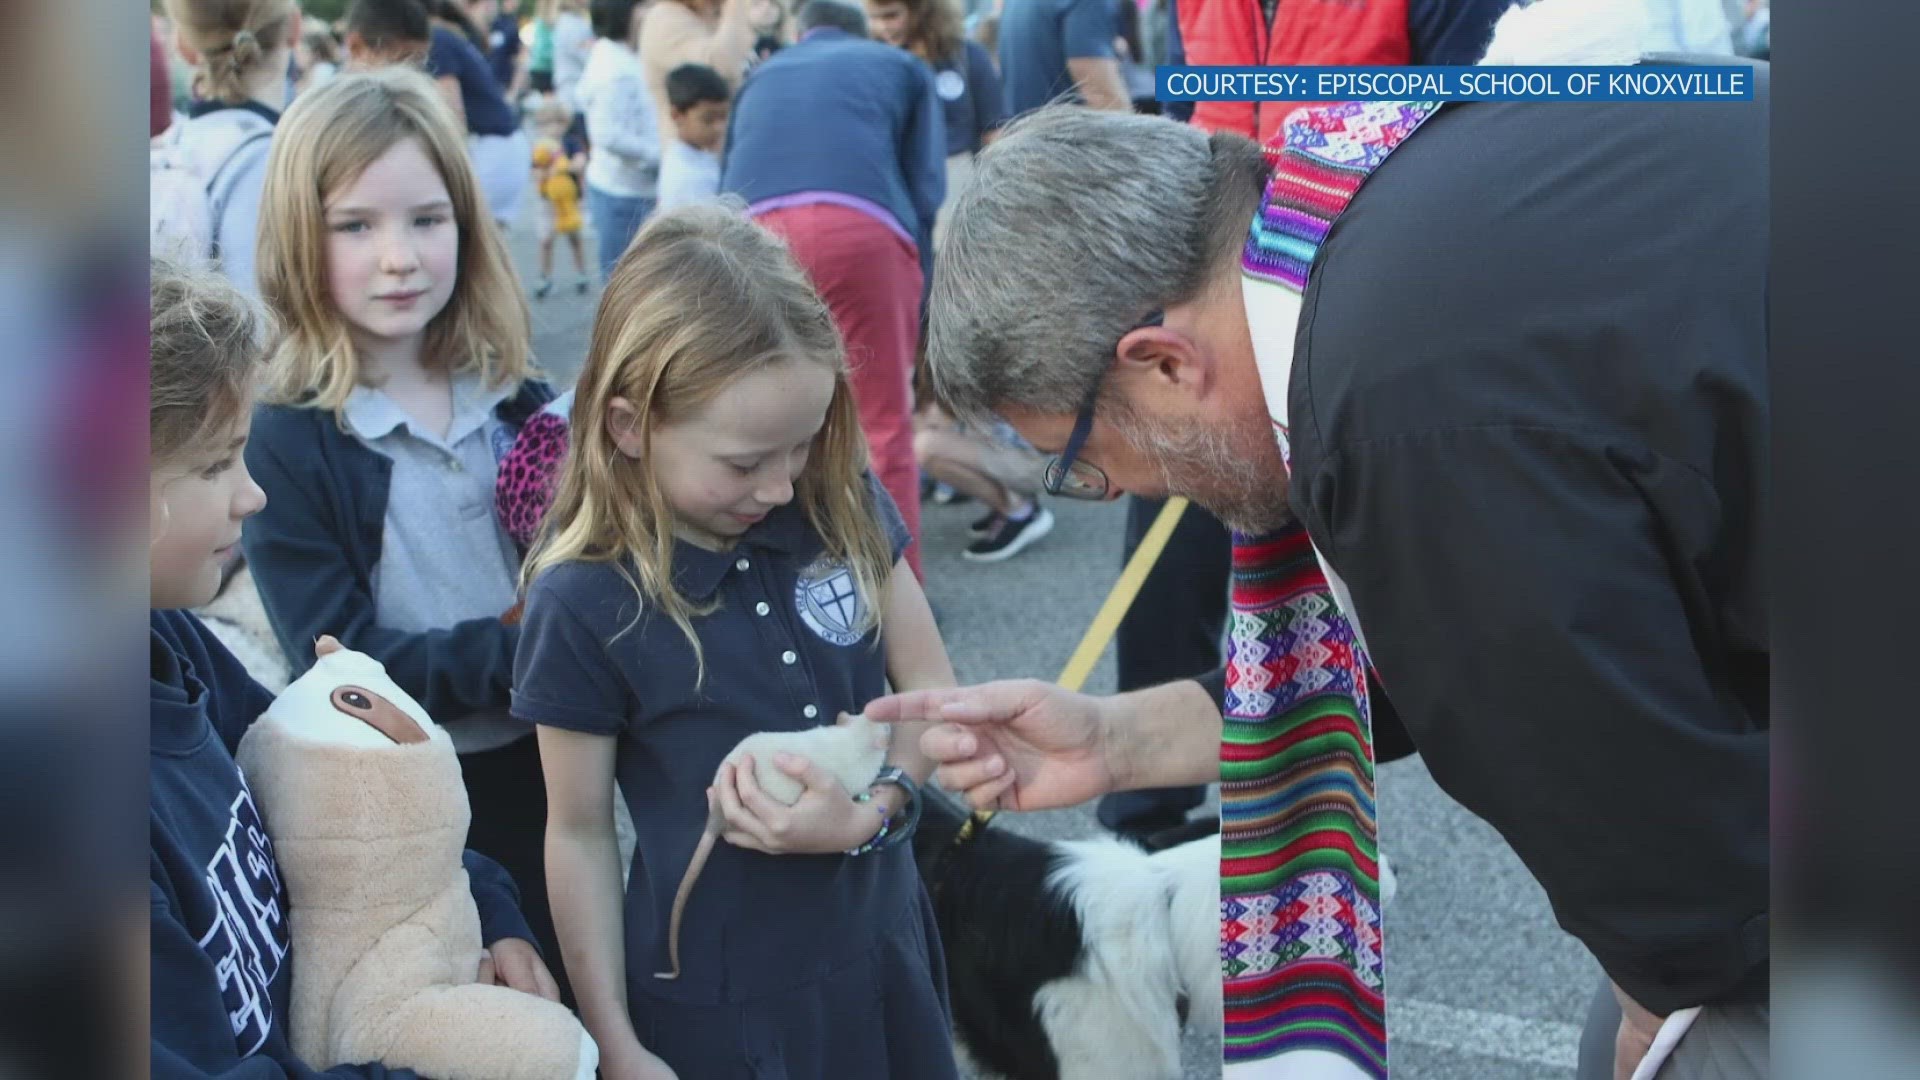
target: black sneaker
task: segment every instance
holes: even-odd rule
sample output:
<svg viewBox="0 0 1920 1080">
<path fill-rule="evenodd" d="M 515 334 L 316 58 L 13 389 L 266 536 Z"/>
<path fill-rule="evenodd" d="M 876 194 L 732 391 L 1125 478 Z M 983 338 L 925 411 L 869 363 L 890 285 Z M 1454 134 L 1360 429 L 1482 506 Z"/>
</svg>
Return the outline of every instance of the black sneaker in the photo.
<svg viewBox="0 0 1920 1080">
<path fill-rule="evenodd" d="M 581 296 L 587 295 L 590 288 L 590 283 L 587 279 L 583 278 L 576 283 L 576 293 Z"/>
<path fill-rule="evenodd" d="M 993 532 L 1004 518 L 999 512 L 990 510 L 987 514 L 978 519 L 970 525 L 968 529 L 969 535 L 977 538 L 985 536 Z"/>
<path fill-rule="evenodd" d="M 534 298 L 538 299 L 545 299 L 551 292 L 553 287 L 551 281 L 542 279 L 533 291 Z"/>
<path fill-rule="evenodd" d="M 1050 532 L 1054 523 L 1053 515 L 1044 507 L 1037 507 L 1031 515 L 1023 520 L 1003 519 L 995 530 L 967 547 L 962 553 L 965 559 L 978 562 L 997 562 L 1011 557 Z"/>
</svg>

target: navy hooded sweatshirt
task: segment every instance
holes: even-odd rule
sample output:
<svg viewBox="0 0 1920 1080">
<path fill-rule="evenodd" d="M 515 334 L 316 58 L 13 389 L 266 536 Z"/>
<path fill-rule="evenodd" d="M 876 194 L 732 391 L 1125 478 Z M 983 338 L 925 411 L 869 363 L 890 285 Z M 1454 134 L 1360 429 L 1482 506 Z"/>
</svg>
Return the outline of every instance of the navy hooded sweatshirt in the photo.
<svg viewBox="0 0 1920 1080">
<path fill-rule="evenodd" d="M 275 696 L 251 678 L 240 663 L 191 613 L 155 610 L 151 615 L 150 897 L 152 1075 L 156 1078 L 220 1077 L 235 1080 L 357 1076 L 370 1080 L 416 1080 L 414 1072 L 371 1064 L 337 1067 L 324 1073 L 300 1063 L 290 1052 L 285 1024 L 292 982 L 287 897 L 259 811 L 233 756 L 242 735 Z M 512 937 L 531 941 L 512 881 L 498 865 L 470 851 L 464 855 L 486 943 Z"/>
</svg>

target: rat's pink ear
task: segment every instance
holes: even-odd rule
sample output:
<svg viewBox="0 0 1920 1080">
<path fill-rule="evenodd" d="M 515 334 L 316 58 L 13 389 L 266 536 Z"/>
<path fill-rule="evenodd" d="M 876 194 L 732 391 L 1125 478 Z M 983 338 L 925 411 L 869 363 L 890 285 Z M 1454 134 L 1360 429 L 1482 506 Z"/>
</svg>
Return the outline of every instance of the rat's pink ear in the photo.
<svg viewBox="0 0 1920 1080">
<path fill-rule="evenodd" d="M 331 635 L 324 635 L 316 640 L 315 651 L 316 658 L 324 657 L 341 650 L 343 646 Z"/>
</svg>

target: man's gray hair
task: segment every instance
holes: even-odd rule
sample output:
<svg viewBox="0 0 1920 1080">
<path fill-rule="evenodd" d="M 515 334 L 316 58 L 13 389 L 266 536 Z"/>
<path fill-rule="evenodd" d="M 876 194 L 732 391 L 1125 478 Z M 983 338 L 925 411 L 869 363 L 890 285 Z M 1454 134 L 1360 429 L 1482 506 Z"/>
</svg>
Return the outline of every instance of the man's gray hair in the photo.
<svg viewBox="0 0 1920 1080">
<path fill-rule="evenodd" d="M 862 8 L 837 0 L 809 0 L 799 13 L 797 21 L 798 28 L 801 33 L 820 28 L 835 28 L 859 37 L 868 37 L 868 26 L 865 14 Z"/>
<path fill-rule="evenodd" d="M 1243 245 L 1267 170 L 1258 146 L 1239 136 L 1215 134 L 1163 119 L 1055 104 L 1012 123 L 976 160 L 972 180 L 953 203 L 931 290 L 928 353 L 936 391 L 958 417 L 973 419 L 1009 406 L 1051 415 L 1073 413 L 1112 357 L 1117 340 L 1152 312 L 1193 299 L 1208 286 L 1228 252 Z"/>
</svg>

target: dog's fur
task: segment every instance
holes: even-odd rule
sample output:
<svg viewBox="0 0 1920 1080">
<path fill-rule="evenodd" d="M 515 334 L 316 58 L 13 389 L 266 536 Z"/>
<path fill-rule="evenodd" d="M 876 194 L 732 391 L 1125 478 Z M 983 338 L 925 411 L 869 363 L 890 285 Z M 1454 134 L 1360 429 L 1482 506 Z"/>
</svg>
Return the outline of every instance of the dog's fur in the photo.
<svg viewBox="0 0 1920 1080">
<path fill-rule="evenodd" d="M 954 801 L 930 790 L 913 848 L 933 901 L 945 949 L 957 1042 L 978 1074 L 1018 1080 L 1165 1080 L 1181 1073 L 1179 1039 L 1182 1023 L 1219 1031 L 1222 1013 L 1218 934 L 1218 837 L 1203 836 L 1156 854 L 1119 840 L 1040 841 L 989 825 L 964 844 L 953 842 L 968 816 Z"/>
</svg>

